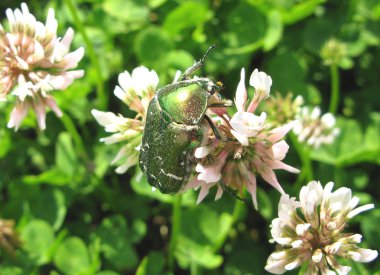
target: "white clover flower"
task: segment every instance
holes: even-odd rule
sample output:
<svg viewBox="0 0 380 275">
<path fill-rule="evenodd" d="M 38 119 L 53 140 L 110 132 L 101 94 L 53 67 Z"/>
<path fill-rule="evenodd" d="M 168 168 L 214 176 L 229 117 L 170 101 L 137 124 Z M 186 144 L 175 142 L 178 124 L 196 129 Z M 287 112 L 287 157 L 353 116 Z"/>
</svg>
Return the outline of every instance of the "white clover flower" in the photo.
<svg viewBox="0 0 380 275">
<path fill-rule="evenodd" d="M 330 113 L 323 114 L 321 118 L 321 111 L 319 107 L 314 107 L 312 110 L 308 107 L 303 107 L 297 115 L 297 124 L 294 126 L 293 131 L 297 136 L 297 137 L 300 142 L 304 142 L 313 147 L 316 148 L 320 147 L 323 144 L 329 144 L 333 142 L 335 138 L 339 133 L 339 129 L 334 127 L 336 121 L 334 116 Z"/>
<path fill-rule="evenodd" d="M 16 97 L 16 105 L 12 111 L 8 127 L 18 129 L 29 109 L 33 109 L 36 114 L 39 127 L 42 131 L 46 128 L 45 121 L 46 111 L 46 107 L 50 108 L 55 112 L 57 116 L 63 115 L 51 94 L 52 90 L 64 90 L 72 83 L 74 79 L 82 77 L 85 71 L 81 70 L 70 70 L 76 67 L 84 54 L 84 48 L 82 47 L 72 52 L 69 52 L 70 46 L 74 36 L 74 32 L 70 27 L 62 39 L 57 36 L 57 31 L 58 23 L 55 17 L 53 9 L 49 9 L 46 24 L 40 22 L 30 13 L 26 4 L 22 2 L 21 10 L 17 9 L 13 11 L 7 8 L 6 13 L 9 23 L 10 31 L 6 32 L 0 23 L 0 45 L 1 49 L 0 58 L 0 100 L 4 102 L 9 93 Z"/>
<path fill-rule="evenodd" d="M 115 86 L 114 94 L 128 106 L 132 110 L 133 110 L 139 114 L 145 114 L 149 104 L 150 100 L 154 94 L 157 88 L 159 81 L 157 73 L 153 70 L 149 71 L 146 67 L 141 66 L 134 69 L 131 74 L 127 71 L 120 74 L 118 78 L 119 84 L 121 86 Z"/>
<path fill-rule="evenodd" d="M 196 168 L 197 176 L 186 185 L 185 190 L 193 188 L 200 188 L 198 203 L 208 194 L 210 188 L 217 185 L 216 199 L 220 198 L 226 187 L 240 193 L 244 187 L 251 195 L 254 206 L 258 208 L 256 194 L 256 177 L 260 176 L 280 192 L 284 192 L 273 170 L 282 169 L 297 174 L 299 170 L 282 162 L 290 148 L 283 138 L 293 126 L 293 121 L 277 128 L 271 129 L 266 122 L 266 112 L 258 116 L 253 113 L 259 102 L 269 95 L 270 86 L 272 82 L 270 77 L 264 73 L 255 70 L 251 77 L 251 85 L 255 86 L 257 92 L 246 109 L 247 97 L 247 92 L 245 84 L 245 71 L 241 69 L 241 78 L 236 91 L 235 102 L 238 111 L 231 117 L 225 113 L 213 119 L 219 129 L 230 141 L 221 141 L 211 135 L 207 143 L 195 150 L 195 156 L 200 160 Z"/>
<path fill-rule="evenodd" d="M 138 163 L 139 153 L 139 147 L 141 143 L 147 109 L 150 101 L 154 95 L 159 81 L 157 74 L 154 70 L 149 71 L 146 67 L 138 67 L 133 70 L 131 75 L 127 70 L 118 76 L 119 86 L 115 86 L 114 94 L 128 106 L 132 110 L 136 112 L 135 118 L 126 118 L 119 114 L 115 114 L 111 112 L 105 112 L 93 109 L 92 114 L 100 125 L 104 127 L 106 132 L 112 133 L 112 135 L 101 139 L 105 144 L 124 143 L 111 164 L 118 165 L 116 172 L 120 174 L 124 173 L 131 167 Z"/>
<path fill-rule="evenodd" d="M 349 219 L 358 214 L 366 210 L 374 208 L 374 204 L 369 204 L 356 208 L 359 200 L 356 196 L 352 197 L 351 190 L 344 187 L 332 192 L 333 182 L 329 183 L 323 188 L 319 182 L 313 181 L 300 190 L 300 201 L 295 201 L 295 197 L 290 199 L 288 195 L 282 195 L 279 205 L 279 217 L 272 221 L 271 230 L 271 234 L 274 242 L 278 243 L 280 247 L 278 251 L 272 253 L 268 259 L 265 269 L 270 272 L 276 274 L 282 274 L 287 271 L 294 269 L 306 262 L 307 268 L 306 274 L 346 274 L 352 269 L 348 266 L 343 266 L 338 263 L 337 258 L 341 257 L 350 259 L 361 262 L 368 262 L 373 260 L 377 257 L 378 252 L 374 250 L 360 248 L 356 245 L 361 242 L 361 235 L 343 232 Z"/>
</svg>

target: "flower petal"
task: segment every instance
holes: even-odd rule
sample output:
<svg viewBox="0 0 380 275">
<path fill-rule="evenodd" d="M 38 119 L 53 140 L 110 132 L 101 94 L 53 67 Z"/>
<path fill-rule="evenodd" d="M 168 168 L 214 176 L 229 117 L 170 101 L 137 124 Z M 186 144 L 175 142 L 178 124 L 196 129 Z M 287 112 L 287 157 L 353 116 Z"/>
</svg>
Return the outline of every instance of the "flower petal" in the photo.
<svg viewBox="0 0 380 275">
<path fill-rule="evenodd" d="M 231 132 L 236 139 L 244 146 L 248 146 L 249 144 L 249 142 L 248 137 L 233 130 L 231 130 Z"/>
<path fill-rule="evenodd" d="M 274 144 L 273 144 L 272 148 L 273 154 L 275 159 L 280 161 L 284 159 L 288 151 L 289 147 L 285 140 L 281 140 L 281 141 Z"/>
<path fill-rule="evenodd" d="M 275 143 L 279 141 L 281 139 L 292 129 L 296 122 L 294 121 L 287 124 L 277 128 L 271 130 L 269 137 L 268 136 L 267 140 L 273 143 Z"/>
<path fill-rule="evenodd" d="M 26 116 L 29 109 L 29 103 L 25 102 L 26 103 L 22 103 L 16 104 L 16 105 L 13 109 L 11 114 L 10 119 L 7 125 L 8 128 L 12 128 L 14 127 L 16 132 L 18 130 L 20 125 L 22 121 L 25 117 Z"/>
<path fill-rule="evenodd" d="M 292 173 L 299 173 L 300 171 L 300 170 L 284 163 L 280 161 L 275 161 L 271 163 L 270 168 L 274 170 L 279 169 L 285 170 Z"/>
<path fill-rule="evenodd" d="M 208 146 L 203 146 L 196 148 L 194 154 L 195 157 L 199 159 L 203 158 L 208 155 L 210 151 L 210 147 Z"/>
<path fill-rule="evenodd" d="M 266 117 L 266 113 L 264 112 L 259 116 L 257 116 L 251 113 L 247 112 L 238 112 L 233 115 L 233 116 L 230 121 L 230 124 L 233 129 L 240 134 L 244 135 L 247 137 L 252 137 L 256 136 L 259 132 L 259 131 L 263 129 Z"/>
<path fill-rule="evenodd" d="M 244 112 L 245 110 L 245 104 L 247 101 L 247 92 L 245 84 L 245 71 L 243 67 L 241 70 L 241 72 L 240 81 L 237 88 L 236 93 L 235 100 L 235 104 L 237 108 L 238 112 Z"/>
<path fill-rule="evenodd" d="M 247 170 L 247 174 L 246 174 L 248 178 L 247 186 L 247 190 L 251 195 L 254 206 L 254 207 L 257 211 L 258 207 L 257 199 L 256 188 L 257 188 L 256 179 L 255 175 L 252 172 L 248 171 Z"/>
<path fill-rule="evenodd" d="M 264 72 L 259 72 L 258 69 L 255 69 L 250 78 L 249 84 L 255 88 L 256 92 L 256 93 L 260 94 L 258 98 L 264 98 L 268 97 L 270 92 L 270 88 L 272 84 L 272 80 L 271 77 Z"/>
<path fill-rule="evenodd" d="M 285 193 L 278 181 L 276 176 L 274 172 L 271 170 L 263 170 L 265 171 L 261 171 L 260 175 L 264 178 L 263 179 L 275 188 L 282 194 L 286 194 Z"/>
<path fill-rule="evenodd" d="M 201 189 L 199 194 L 198 197 L 196 204 L 198 205 L 199 203 L 203 201 L 203 200 L 207 195 L 209 192 L 209 190 L 206 183 L 204 183 L 201 185 Z"/>
<path fill-rule="evenodd" d="M 207 167 L 202 165 L 203 164 L 198 163 L 196 167 L 196 171 L 199 172 L 198 177 L 198 179 L 204 181 L 208 183 L 214 182 L 218 182 L 220 180 L 221 176 L 220 165 L 217 163 Z"/>
</svg>

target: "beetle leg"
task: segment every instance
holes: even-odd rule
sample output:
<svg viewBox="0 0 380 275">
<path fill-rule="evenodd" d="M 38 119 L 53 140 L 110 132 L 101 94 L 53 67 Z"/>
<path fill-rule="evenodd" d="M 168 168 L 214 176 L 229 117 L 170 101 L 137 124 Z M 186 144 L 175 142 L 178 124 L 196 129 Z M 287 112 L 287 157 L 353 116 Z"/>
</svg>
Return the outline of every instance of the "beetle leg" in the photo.
<svg viewBox="0 0 380 275">
<path fill-rule="evenodd" d="M 231 107 L 234 105 L 232 100 L 226 99 L 222 97 L 221 97 L 219 93 L 213 93 L 209 98 L 207 102 L 207 106 L 208 108 L 213 107 Z"/>
<path fill-rule="evenodd" d="M 209 116 L 205 114 L 205 118 L 206 120 L 209 124 L 216 138 L 222 142 L 227 142 L 236 141 L 236 139 L 226 137 L 222 137 L 219 131 Z"/>
<path fill-rule="evenodd" d="M 231 107 L 233 106 L 233 102 L 230 100 L 223 99 L 222 101 L 213 103 L 209 103 L 207 106 L 208 108 L 212 107 L 210 108 L 217 107 Z"/>
<path fill-rule="evenodd" d="M 219 181 L 219 183 L 223 190 L 224 191 L 230 195 L 243 202 L 248 205 L 250 205 L 250 201 L 246 198 L 243 198 L 238 195 L 237 196 L 237 192 L 232 190 L 232 189 L 225 185 L 223 181 Z"/>
<path fill-rule="evenodd" d="M 201 59 L 193 64 L 191 67 L 187 68 L 183 75 L 181 79 L 182 80 L 188 79 L 190 75 L 196 71 L 203 66 L 204 66 L 204 62 L 208 55 L 211 51 L 211 50 L 215 48 L 216 46 L 214 43 L 213 45 L 209 47 L 209 48 Z"/>
</svg>

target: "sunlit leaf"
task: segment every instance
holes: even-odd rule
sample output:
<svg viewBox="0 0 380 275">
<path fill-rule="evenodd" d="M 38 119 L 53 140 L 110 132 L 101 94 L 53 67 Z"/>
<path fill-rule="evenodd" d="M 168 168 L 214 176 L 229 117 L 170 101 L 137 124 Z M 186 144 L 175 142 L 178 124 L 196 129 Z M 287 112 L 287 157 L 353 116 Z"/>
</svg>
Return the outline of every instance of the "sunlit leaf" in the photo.
<svg viewBox="0 0 380 275">
<path fill-rule="evenodd" d="M 90 270 L 91 264 L 89 256 L 89 252 L 83 240 L 77 237 L 69 237 L 62 242 L 58 247 L 54 257 L 54 262 L 58 269 L 65 274 L 80 274 Z"/>
<path fill-rule="evenodd" d="M 137 263 L 137 256 L 135 251 L 131 243 L 131 235 L 128 230 L 127 225 L 125 220 L 122 216 L 118 215 L 107 218 L 103 220 L 101 226 L 97 230 L 96 235 L 100 240 L 101 251 L 102 251 L 106 259 L 110 262 L 115 266 L 117 270 L 121 270 L 134 267 Z"/>
<path fill-rule="evenodd" d="M 365 136 L 357 120 L 339 119 L 337 125 L 340 130 L 340 134 L 336 138 L 332 144 L 326 145 L 318 150 L 314 150 L 312 154 L 313 159 L 327 163 L 342 166 L 350 165 L 364 161 L 368 161 L 376 163 L 379 163 L 380 144 L 378 141 L 380 140 L 379 127 L 380 123 L 377 115 L 373 115 L 374 121 L 367 129 Z"/>
<path fill-rule="evenodd" d="M 154 64 L 154 62 L 162 59 L 170 52 L 173 47 L 172 43 L 168 35 L 165 31 L 160 28 L 155 27 L 151 27 L 147 28 L 140 32 L 136 38 L 135 43 L 135 51 L 139 58 L 143 64 Z M 152 44 L 156 44 L 160 47 L 152 47 Z"/>
<path fill-rule="evenodd" d="M 149 9 L 142 3 L 138 1 L 111 0 L 103 1 L 103 7 L 106 12 L 112 16 L 123 22 L 131 24 L 133 26 L 138 27 L 148 21 Z"/>
<path fill-rule="evenodd" d="M 282 36 L 283 28 L 283 27 L 280 15 L 278 11 L 274 10 L 273 11 L 269 13 L 267 18 L 268 24 L 263 44 L 263 47 L 265 51 L 269 51 L 270 50 L 278 44 Z"/>
<path fill-rule="evenodd" d="M 207 6 L 199 2 L 195 2 L 187 1 L 180 5 L 169 13 L 166 17 L 163 25 L 170 35 L 173 36 L 181 34 L 185 29 L 189 29 L 193 30 L 197 25 L 205 23 L 211 16 L 212 12 L 208 10 Z"/>
<path fill-rule="evenodd" d="M 164 265 L 164 256 L 162 252 L 151 251 L 148 255 L 144 257 L 136 271 L 136 275 L 157 275 L 162 274 Z"/>
<path fill-rule="evenodd" d="M 27 224 L 23 229 L 21 233 L 21 239 L 23 242 L 23 248 L 30 253 L 31 256 L 36 259 L 36 264 L 44 264 L 49 262 L 50 250 L 54 242 L 54 233 L 52 228 L 46 221 L 38 220 L 33 220 Z"/>
<path fill-rule="evenodd" d="M 199 265 L 205 268 L 212 269 L 216 268 L 221 265 L 223 260 L 222 256 L 214 254 L 209 246 L 200 244 L 194 241 L 190 238 L 183 235 L 179 235 L 177 242 L 177 250 L 175 251 L 175 255 L 177 259 L 180 266 L 187 268 L 193 264 Z"/>
</svg>

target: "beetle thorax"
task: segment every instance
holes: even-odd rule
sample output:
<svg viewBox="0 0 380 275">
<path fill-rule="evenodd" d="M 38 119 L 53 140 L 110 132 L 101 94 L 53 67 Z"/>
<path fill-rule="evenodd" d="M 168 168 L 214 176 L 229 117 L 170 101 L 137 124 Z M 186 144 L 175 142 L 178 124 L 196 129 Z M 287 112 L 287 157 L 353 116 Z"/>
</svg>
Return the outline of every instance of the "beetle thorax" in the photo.
<svg viewBox="0 0 380 275">
<path fill-rule="evenodd" d="M 189 125 L 198 125 L 203 118 L 207 108 L 207 103 L 211 93 L 208 91 L 209 87 L 207 82 L 203 79 L 194 79 L 190 81 L 183 81 L 175 83 L 164 88 L 162 92 L 158 93 L 158 99 L 161 107 L 172 121 L 177 123 Z"/>
</svg>

